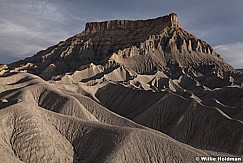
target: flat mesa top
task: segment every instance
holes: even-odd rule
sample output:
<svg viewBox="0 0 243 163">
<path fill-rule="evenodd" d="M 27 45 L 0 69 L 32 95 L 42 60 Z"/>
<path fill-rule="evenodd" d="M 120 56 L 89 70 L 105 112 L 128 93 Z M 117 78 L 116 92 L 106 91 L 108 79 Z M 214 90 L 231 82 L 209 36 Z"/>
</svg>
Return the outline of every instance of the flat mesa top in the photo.
<svg viewBox="0 0 243 163">
<path fill-rule="evenodd" d="M 146 27 L 151 26 L 161 25 L 165 24 L 173 27 L 177 27 L 178 26 L 177 15 L 176 13 L 171 13 L 171 14 L 153 19 L 141 20 L 112 20 L 100 22 L 87 22 L 85 26 L 85 32 L 87 33 L 91 33 L 99 31 L 109 30 L 114 29 L 133 29 Z"/>
</svg>

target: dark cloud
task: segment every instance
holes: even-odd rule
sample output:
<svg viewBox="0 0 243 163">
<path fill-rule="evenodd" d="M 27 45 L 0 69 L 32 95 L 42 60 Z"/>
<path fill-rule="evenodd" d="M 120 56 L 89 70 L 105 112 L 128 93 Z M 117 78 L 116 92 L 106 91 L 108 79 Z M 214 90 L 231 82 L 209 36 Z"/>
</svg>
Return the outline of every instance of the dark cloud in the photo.
<svg viewBox="0 0 243 163">
<path fill-rule="evenodd" d="M 8 63 L 17 61 L 22 59 L 23 58 L 19 57 L 8 55 L 2 53 L 0 56 L 0 61 L 3 63 Z"/>
<path fill-rule="evenodd" d="M 179 21 L 185 29 L 200 38 L 207 41 L 210 44 L 215 47 L 218 52 L 231 64 L 238 67 L 243 61 L 239 61 L 242 55 L 233 48 L 243 51 L 243 23 L 242 19 L 243 11 L 243 0 L 235 0 L 231 2 L 227 0 L 206 0 L 202 1 L 188 0 L 179 1 L 171 0 L 167 0 L 163 1 L 159 0 L 101 0 L 72 0 L 68 1 L 64 0 L 24 0 L 20 2 L 17 0 L 0 0 L 0 57 L 4 54 L 9 54 L 9 56 L 24 57 L 35 54 L 39 50 L 44 49 L 83 30 L 85 22 L 90 21 L 99 21 L 111 19 L 143 19 L 152 18 L 165 15 L 174 12 L 178 13 Z M 229 59 L 228 51 L 233 52 L 229 57 L 237 59 Z M 7 61 L 1 58 L 0 63 Z M 11 61 L 11 57 L 9 57 L 8 63 Z M 222 49 L 226 47 L 229 50 Z"/>
</svg>

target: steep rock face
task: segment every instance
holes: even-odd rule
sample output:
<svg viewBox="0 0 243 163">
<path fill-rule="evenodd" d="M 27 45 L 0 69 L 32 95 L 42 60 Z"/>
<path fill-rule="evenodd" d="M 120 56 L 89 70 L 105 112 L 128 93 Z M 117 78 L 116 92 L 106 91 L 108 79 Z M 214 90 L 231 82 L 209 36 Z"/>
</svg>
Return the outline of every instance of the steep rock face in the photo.
<svg viewBox="0 0 243 163">
<path fill-rule="evenodd" d="M 39 52 L 34 56 L 18 62 L 9 65 L 7 71 L 25 71 L 36 74 L 47 80 L 56 75 L 60 75 L 77 70 L 92 63 L 104 65 L 110 62 L 123 66 L 140 74 L 150 74 L 158 70 L 162 70 L 178 68 L 192 68 L 204 74 L 216 69 L 231 72 L 235 72 L 234 68 L 224 62 L 220 57 L 213 49 L 210 45 L 182 29 L 177 20 L 177 15 L 173 13 L 172 14 L 154 19 L 130 21 L 131 20 L 116 20 L 101 22 L 91 22 L 86 24 L 84 31 L 76 35 L 45 50 Z"/>
<path fill-rule="evenodd" d="M 121 29 L 124 30 L 130 30 L 135 29 L 148 28 L 156 26 L 161 26 L 166 25 L 174 27 L 179 27 L 179 25 L 177 21 L 177 14 L 173 13 L 170 13 L 172 14 L 163 17 L 159 17 L 155 19 L 141 20 L 132 21 L 128 20 L 116 20 L 100 22 L 90 22 L 86 23 L 85 28 L 85 33 L 94 33 L 98 31 L 113 30 Z"/>
</svg>

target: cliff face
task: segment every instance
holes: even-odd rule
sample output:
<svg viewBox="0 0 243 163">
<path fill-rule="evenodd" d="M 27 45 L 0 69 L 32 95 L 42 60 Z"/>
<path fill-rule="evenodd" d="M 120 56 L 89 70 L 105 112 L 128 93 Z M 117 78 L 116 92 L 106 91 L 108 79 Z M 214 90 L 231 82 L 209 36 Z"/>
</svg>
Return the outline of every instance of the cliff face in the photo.
<svg viewBox="0 0 243 163">
<path fill-rule="evenodd" d="M 85 33 L 94 33 L 98 31 L 110 30 L 119 29 L 132 29 L 147 28 L 157 26 L 165 26 L 165 25 L 173 27 L 178 27 L 179 25 L 177 21 L 177 14 L 173 13 L 170 14 L 162 17 L 155 18 L 157 19 L 139 20 L 134 21 L 128 20 L 113 20 L 101 22 L 90 22 L 86 23 L 85 28 Z"/>
<path fill-rule="evenodd" d="M 34 56 L 18 62 L 8 65 L 8 71 L 26 71 L 40 76 L 46 79 L 49 79 L 54 76 L 76 71 L 81 67 L 89 65 L 93 63 L 97 65 L 105 65 L 111 62 L 117 65 L 123 66 L 140 74 L 151 74 L 158 70 L 165 70 L 170 69 L 171 72 L 176 67 L 180 69 L 191 68 L 204 74 L 216 70 L 234 72 L 235 69 L 223 61 L 210 45 L 194 36 L 183 29 L 178 22 L 176 13 L 172 13 L 163 17 L 159 17 L 154 19 L 130 21 L 132 20 L 116 20 L 100 22 L 90 22 L 86 24 L 84 31 L 64 41 L 45 50 L 39 52 Z"/>
</svg>

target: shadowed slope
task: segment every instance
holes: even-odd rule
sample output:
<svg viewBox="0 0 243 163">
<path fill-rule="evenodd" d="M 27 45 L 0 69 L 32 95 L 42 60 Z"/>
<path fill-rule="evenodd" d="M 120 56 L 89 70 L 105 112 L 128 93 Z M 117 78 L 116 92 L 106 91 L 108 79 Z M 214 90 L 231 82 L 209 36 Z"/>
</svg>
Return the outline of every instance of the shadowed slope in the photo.
<svg viewBox="0 0 243 163">
<path fill-rule="evenodd" d="M 167 91 L 158 93 L 144 91 L 142 90 L 136 90 L 129 88 L 125 88 L 119 85 L 109 84 L 97 91 L 96 96 L 105 107 L 138 123 L 157 130 L 167 134 L 180 141 L 201 149 L 220 152 L 242 155 L 243 153 L 242 149 L 243 131 L 243 122 L 232 119 L 218 109 L 216 108 L 204 106 L 192 99 L 187 99 Z"/>
</svg>

